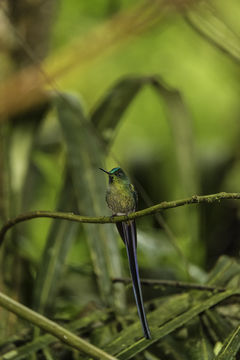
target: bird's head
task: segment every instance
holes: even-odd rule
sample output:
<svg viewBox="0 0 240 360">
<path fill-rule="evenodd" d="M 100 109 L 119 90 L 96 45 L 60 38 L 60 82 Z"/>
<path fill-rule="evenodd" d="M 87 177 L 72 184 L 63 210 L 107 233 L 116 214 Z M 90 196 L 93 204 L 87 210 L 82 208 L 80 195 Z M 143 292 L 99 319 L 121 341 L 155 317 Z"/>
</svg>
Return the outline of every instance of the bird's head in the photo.
<svg viewBox="0 0 240 360">
<path fill-rule="evenodd" d="M 109 171 L 109 172 L 101 168 L 99 169 L 101 170 L 107 174 L 108 174 L 109 178 L 109 182 L 110 184 L 119 183 L 129 183 L 129 180 L 127 176 L 124 172 L 120 167 L 116 167 Z"/>
</svg>

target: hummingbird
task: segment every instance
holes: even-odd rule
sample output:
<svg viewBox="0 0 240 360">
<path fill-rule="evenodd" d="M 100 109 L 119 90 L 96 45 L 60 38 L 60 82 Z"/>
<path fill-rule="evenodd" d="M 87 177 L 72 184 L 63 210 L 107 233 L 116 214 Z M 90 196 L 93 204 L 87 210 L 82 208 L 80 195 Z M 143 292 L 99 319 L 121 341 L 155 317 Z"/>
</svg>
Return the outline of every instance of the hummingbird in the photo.
<svg viewBox="0 0 240 360">
<path fill-rule="evenodd" d="M 135 300 L 144 335 L 146 339 L 151 339 L 151 336 L 145 312 L 144 307 L 139 272 L 137 258 L 137 240 L 136 223 L 134 219 L 117 223 L 116 224 L 118 231 L 126 247 L 132 281 Z M 108 174 L 109 179 L 109 183 L 106 194 L 106 201 L 114 216 L 127 215 L 135 211 L 137 206 L 138 197 L 134 187 L 125 173 L 120 167 L 116 167 L 109 171 L 109 172 L 101 168 L 99 169 Z"/>
</svg>

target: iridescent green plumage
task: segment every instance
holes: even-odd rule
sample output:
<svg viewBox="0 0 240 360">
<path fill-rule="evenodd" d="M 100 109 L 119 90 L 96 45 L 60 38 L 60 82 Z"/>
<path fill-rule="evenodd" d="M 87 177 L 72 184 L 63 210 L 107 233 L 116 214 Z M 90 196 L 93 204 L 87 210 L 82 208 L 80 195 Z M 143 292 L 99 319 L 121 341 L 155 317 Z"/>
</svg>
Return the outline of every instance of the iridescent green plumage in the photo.
<svg viewBox="0 0 240 360">
<path fill-rule="evenodd" d="M 106 195 L 106 200 L 109 207 L 112 210 L 113 214 L 119 215 L 122 214 L 127 214 L 135 211 L 137 204 L 137 195 L 133 185 L 130 183 L 129 179 L 122 170 L 121 168 L 113 168 L 109 173 L 109 184 Z"/>
<path fill-rule="evenodd" d="M 106 200 L 109 207 L 112 211 L 114 215 L 125 215 L 135 211 L 137 206 L 137 194 L 129 179 L 121 168 L 117 167 L 108 172 L 104 169 L 100 169 L 109 175 L 109 184 L 106 195 Z M 128 221 L 116 223 L 118 231 L 126 246 L 131 276 L 132 278 L 134 294 L 137 306 L 138 312 L 141 322 L 145 338 L 150 339 L 151 337 L 144 309 L 141 287 L 138 268 L 136 248 L 137 248 L 137 237 L 135 220 L 130 220 Z"/>
</svg>

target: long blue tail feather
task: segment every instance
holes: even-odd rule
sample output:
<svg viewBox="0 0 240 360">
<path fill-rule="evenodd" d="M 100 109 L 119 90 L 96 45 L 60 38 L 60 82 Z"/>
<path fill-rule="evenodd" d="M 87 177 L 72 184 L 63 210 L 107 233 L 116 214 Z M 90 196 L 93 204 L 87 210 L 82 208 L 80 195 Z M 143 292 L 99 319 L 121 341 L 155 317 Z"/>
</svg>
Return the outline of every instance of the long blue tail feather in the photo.
<svg viewBox="0 0 240 360">
<path fill-rule="evenodd" d="M 146 317 L 144 307 L 140 280 L 137 259 L 137 254 L 136 250 L 137 246 L 137 241 L 136 228 L 135 219 L 130 221 L 117 223 L 117 227 L 120 234 L 126 246 L 127 253 L 129 262 L 130 271 L 132 279 L 133 287 L 134 294 L 139 316 L 144 334 L 146 339 L 151 339 L 151 336 Z"/>
</svg>

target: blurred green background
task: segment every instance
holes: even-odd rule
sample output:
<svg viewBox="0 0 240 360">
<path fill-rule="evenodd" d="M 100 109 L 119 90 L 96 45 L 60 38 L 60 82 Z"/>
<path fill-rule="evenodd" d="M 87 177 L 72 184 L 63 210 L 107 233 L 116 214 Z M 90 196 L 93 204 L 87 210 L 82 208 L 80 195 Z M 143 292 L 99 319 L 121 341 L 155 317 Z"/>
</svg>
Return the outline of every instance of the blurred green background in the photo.
<svg viewBox="0 0 240 360">
<path fill-rule="evenodd" d="M 100 28 L 118 13 L 125 15 L 142 5 L 136 1 L 79 1 L 75 0 L 59 1 L 46 0 L 33 2 L 23 1 L 17 4 L 13 1 L 1 6 L 0 15 L 3 20 L 0 30 L 1 60 L 0 78 L 2 83 L 32 65 L 37 66 L 44 74 L 47 89 L 52 95 L 39 104 L 10 115 L 3 112 L 0 137 L 1 148 L 0 155 L 0 223 L 23 212 L 37 210 L 63 210 L 90 216 L 110 214 L 104 202 L 107 181 L 97 168 L 102 166 L 108 169 L 119 165 L 129 174 L 139 193 L 139 209 L 161 202 L 220 192 L 238 192 L 240 180 L 239 64 L 240 60 L 240 6 L 238 0 L 201 2 L 161 2 L 159 13 L 154 15 L 157 20 L 143 28 L 140 34 L 124 35 L 106 50 Z M 91 233 L 86 226 L 71 225 L 45 219 L 37 219 L 17 226 L 6 239 L 2 253 L 2 282 L 11 294 L 38 310 L 61 318 L 70 317 L 92 301 L 106 305 L 106 297 L 110 288 L 104 288 L 105 278 L 129 274 L 124 246 L 110 225 L 105 228 L 99 247 L 103 246 L 106 260 L 97 264 L 95 258 L 101 256 L 101 249 L 95 250 L 99 228 Z M 167 279 L 201 282 L 207 280 L 207 273 L 222 254 L 239 258 L 240 215 L 238 202 L 227 201 L 215 204 L 194 205 L 169 210 L 160 215 L 142 218 L 137 221 L 139 240 L 138 253 L 141 276 L 146 278 Z M 72 101 L 75 105 L 80 100 L 78 111 L 84 131 L 64 111 Z M 76 49 L 80 43 L 86 52 L 94 46 L 99 44 L 96 54 L 84 61 Z M 52 80 L 51 76 L 61 63 L 67 63 L 68 57 L 76 62 Z M 157 295 L 147 287 L 143 292 L 149 301 Z M 158 91 L 152 79 L 157 79 L 166 91 Z M 126 95 L 134 82 L 138 85 L 131 95 Z M 98 112 L 105 98 L 107 103 L 101 116 Z M 115 297 L 126 296 L 121 285 Z M 61 91 L 78 97 L 60 98 Z M 9 334 L 14 331 L 12 319 L 9 323 Z M 38 299 L 44 287 L 44 299 Z M 93 205 L 90 199 L 96 199 L 97 206 Z M 117 106 L 119 118 L 114 118 Z M 57 105 L 51 100 L 58 97 Z M 110 245 L 112 237 L 116 245 Z"/>
</svg>

